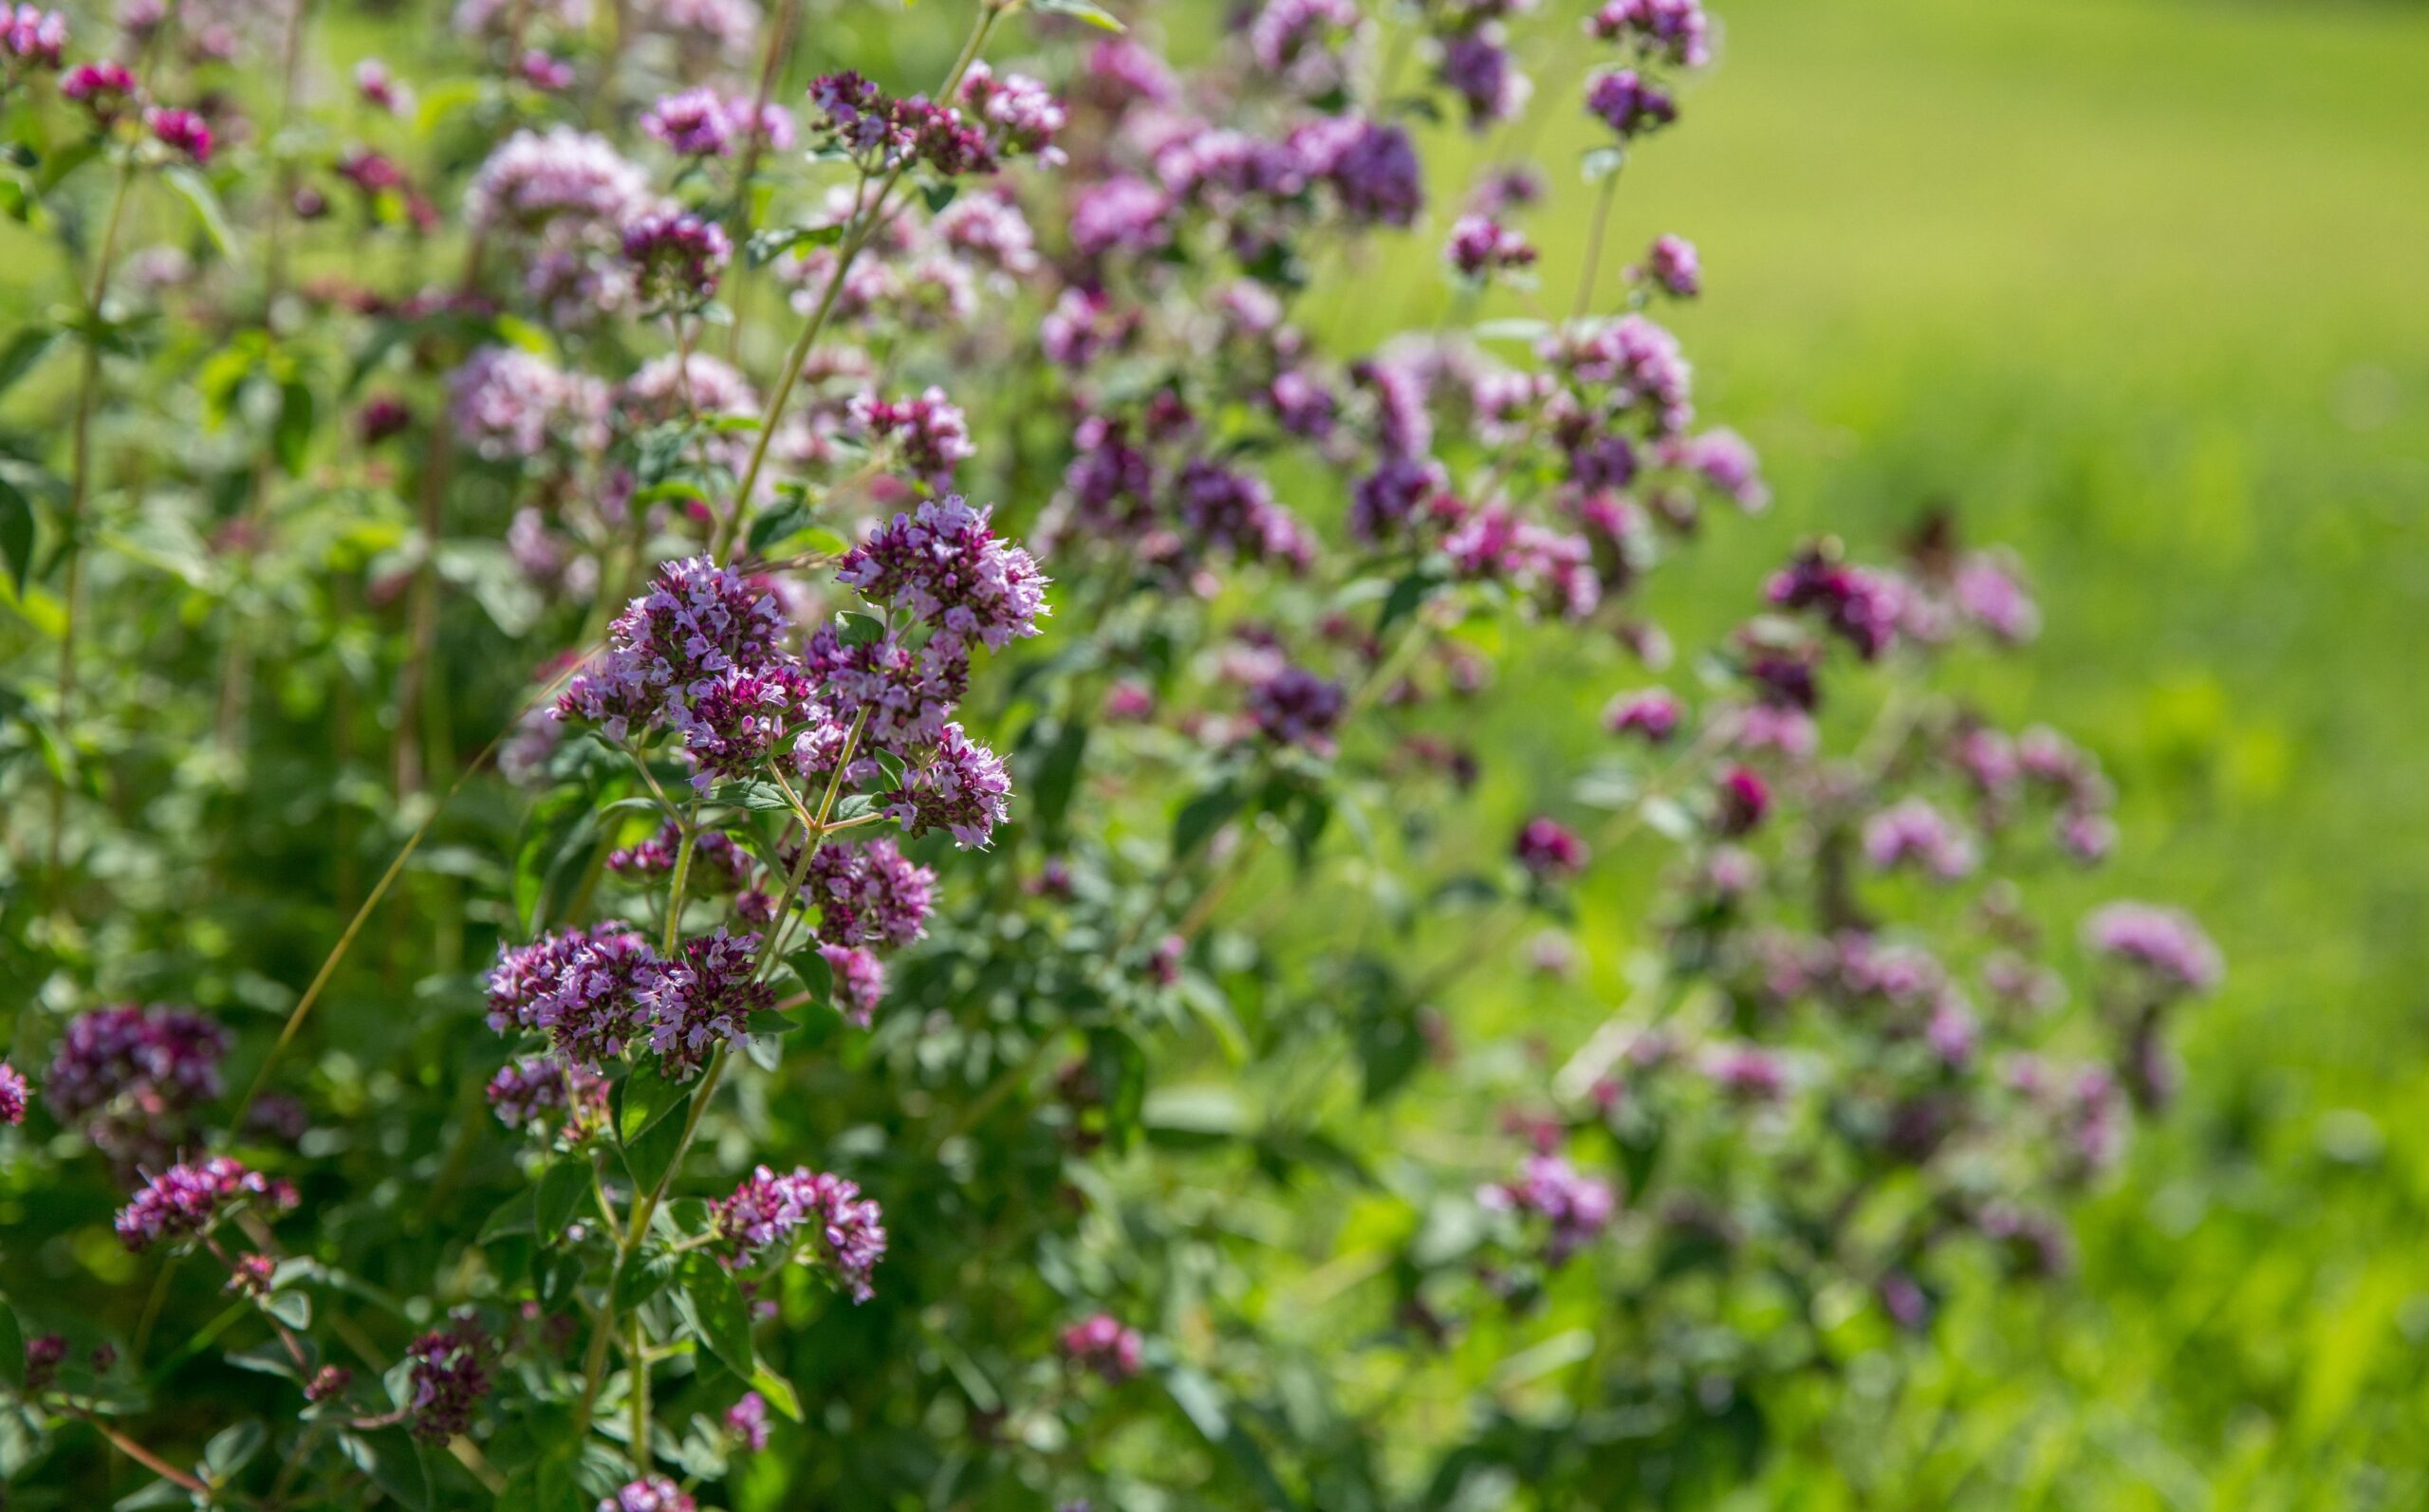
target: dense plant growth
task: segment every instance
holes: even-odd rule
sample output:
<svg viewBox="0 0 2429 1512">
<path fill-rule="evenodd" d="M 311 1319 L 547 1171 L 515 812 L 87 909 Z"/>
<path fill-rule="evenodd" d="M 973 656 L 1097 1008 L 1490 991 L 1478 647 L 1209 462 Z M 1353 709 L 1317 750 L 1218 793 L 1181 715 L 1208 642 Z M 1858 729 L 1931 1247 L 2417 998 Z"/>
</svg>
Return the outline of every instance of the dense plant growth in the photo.
<svg viewBox="0 0 2429 1512">
<path fill-rule="evenodd" d="M 1966 699 L 1965 669 L 2037 628 L 2021 567 L 1935 511 L 1875 555 L 1818 539 L 1746 591 L 1734 631 L 1683 657 L 1643 604 L 1642 581 L 1768 498 L 1752 450 L 1701 416 L 1664 307 L 1703 295 L 1694 246 L 1612 230 L 1627 158 L 1656 149 L 1718 40 L 1697 0 L 1613 0 L 1584 21 L 1514 4 L 1273 0 L 1238 18 L 986 0 L 952 21 L 752 0 L 468 0 L 444 8 L 134 0 L 114 16 L 0 10 L 14 277 L 48 304 L 0 356 L 13 397 L 0 492 L 7 575 L 7 950 L 21 987 L 8 1060 L 0 1466 L 28 1503 L 265 1506 L 1567 1506 L 1688 1503 L 1752 1473 L 1779 1408 L 1931 1328 L 1948 1289 L 2066 1269 L 2065 1208 L 2172 1091 L 2167 1022 L 2221 967 L 2188 919 L 2127 901 L 2054 930 L 2026 894 L 2037 870 L 2097 863 L 2115 840 L 2098 763 L 2050 728 L 2002 729 Z M 1649 879 L 1623 999 L 1581 1044 L 1470 1044 L 1449 1005 L 1471 974 L 1562 976 L 1580 876 L 1632 856 Z M 1523 656 L 1610 690 L 1604 751 L 1489 840 L 1476 727 L 1543 717 L 1494 701 L 1495 664 Z M 1457 295 L 1367 351 L 1326 339 L 1327 304 L 1420 299 L 1375 271 L 1418 238 Z M 1573 191 L 1592 203 L 1581 287 L 1540 287 L 1530 214 Z M 1524 161 L 1540 112 L 1584 110 L 1605 135 L 1577 170 Z M 1487 170 L 1446 185 L 1420 149 L 1466 136 Z"/>
</svg>

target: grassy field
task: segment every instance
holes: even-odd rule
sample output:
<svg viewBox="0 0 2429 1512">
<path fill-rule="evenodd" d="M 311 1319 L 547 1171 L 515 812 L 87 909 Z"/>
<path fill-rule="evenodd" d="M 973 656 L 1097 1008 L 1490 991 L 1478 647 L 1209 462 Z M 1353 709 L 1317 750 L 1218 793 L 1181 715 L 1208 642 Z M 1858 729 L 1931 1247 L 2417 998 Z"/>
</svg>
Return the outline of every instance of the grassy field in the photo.
<svg viewBox="0 0 2429 1512">
<path fill-rule="evenodd" d="M 2174 1122 L 2140 1141 L 2120 1183 L 2084 1220 L 2082 1283 L 2054 1315 L 2039 1296 L 1996 1297 L 1956 1319 L 1945 1363 L 1897 1401 L 1851 1402 L 1829 1464 L 1792 1460 L 1748 1505 L 2418 1506 L 2429 1498 L 2428 1139 L 2417 1114 L 2429 1091 L 2429 13 L 2417 7 L 2072 0 L 2017 8 L 1899 0 L 1732 0 L 1722 66 L 1626 171 L 1617 245 L 1677 230 L 1703 247 L 1710 300 L 1678 322 L 1697 360 L 1704 414 L 1744 429 L 1764 451 L 1781 503 L 1770 520 L 1726 530 L 1668 590 L 1688 617 L 1739 613 L 1754 565 L 1823 529 L 1876 550 L 1929 499 L 1956 502 L 1972 533 L 2017 545 L 2040 581 L 2049 630 L 1990 691 L 1993 704 L 2052 719 L 2093 744 L 2123 789 L 2124 853 L 2103 885 L 2194 907 L 2227 949 L 2231 984 L 2184 1028 L 2189 1092 Z M 1631 928 L 1624 899 L 1605 896 L 1581 933 L 1606 970 Z M 1544 230 L 1548 299 L 1571 289 L 1582 221 Z M 1556 162 L 1586 139 L 1561 123 L 1545 142 Z"/>
</svg>

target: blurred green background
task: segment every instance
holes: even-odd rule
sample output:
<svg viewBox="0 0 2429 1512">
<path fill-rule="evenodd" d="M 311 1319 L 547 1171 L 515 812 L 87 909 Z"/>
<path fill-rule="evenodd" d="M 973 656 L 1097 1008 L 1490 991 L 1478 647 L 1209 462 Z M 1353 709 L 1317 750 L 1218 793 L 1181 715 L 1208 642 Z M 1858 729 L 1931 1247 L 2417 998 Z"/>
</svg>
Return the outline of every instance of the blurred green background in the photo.
<svg viewBox="0 0 2429 1512">
<path fill-rule="evenodd" d="M 1930 502 L 1954 503 L 1971 537 L 2012 543 L 2031 566 L 2048 619 L 2039 644 L 1990 675 L 1992 707 L 2064 727 L 2098 750 L 2123 791 L 2120 858 L 2080 891 L 2181 901 L 2212 928 L 2231 961 L 2227 989 L 2183 1021 L 2188 1092 L 2170 1122 L 2141 1134 L 2119 1180 L 2082 1219 L 2079 1285 L 1965 1297 L 1936 1362 L 1898 1395 L 1851 1379 L 1832 1446 L 1810 1445 L 1742 1498 L 1748 1505 L 2215 1507 L 2429 1505 L 2429 11 L 2416 6 L 2113 0 L 1988 5 L 1932 0 L 1725 0 L 1719 65 L 1624 171 L 1613 243 L 1627 251 L 1667 230 L 1702 248 L 1707 298 L 1674 320 L 1697 363 L 1702 418 L 1742 429 L 1763 452 L 1779 502 L 1763 521 L 1720 523 L 1661 586 L 1683 647 L 1748 610 L 1752 575 L 1806 535 L 1832 531 L 1877 558 Z M 1546 303 L 1567 308 L 1589 200 L 1567 180 L 1540 233 Z M 1634 894 L 1603 894 L 1578 933 L 1605 989 L 1635 930 Z M 1569 78 L 1547 70 L 1545 157 L 1562 171 L 1589 141 Z M 1603 687 L 1576 690 L 1582 740 L 1563 751 L 1506 753 L 1551 788 L 1588 745 Z M 1512 1020 L 1535 1007 L 1506 983 L 1477 982 L 1461 1016 Z M 1564 1048 L 1590 1018 L 1536 1023 Z"/>
</svg>

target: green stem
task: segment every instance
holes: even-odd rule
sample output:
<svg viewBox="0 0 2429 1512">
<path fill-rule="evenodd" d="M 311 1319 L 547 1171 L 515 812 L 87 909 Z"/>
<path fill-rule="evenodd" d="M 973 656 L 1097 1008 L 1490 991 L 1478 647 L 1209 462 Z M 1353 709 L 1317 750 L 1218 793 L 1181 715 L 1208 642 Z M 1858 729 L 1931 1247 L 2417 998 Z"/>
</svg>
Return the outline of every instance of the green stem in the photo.
<svg viewBox="0 0 2429 1512">
<path fill-rule="evenodd" d="M 1604 179 L 1599 192 L 1589 231 L 1581 281 L 1573 315 L 1581 320 L 1590 312 L 1598 281 L 1607 226 L 1615 200 L 1619 175 L 1616 170 Z"/>
<path fill-rule="evenodd" d="M 857 210 L 819 303 L 792 346 L 764 412 L 749 462 L 739 483 L 732 507 L 722 523 L 710 551 L 714 559 L 723 562 L 739 538 L 778 423 L 789 400 L 792 392 L 839 296 L 847 272 L 882 220 L 887 199 L 911 166 L 907 157 L 888 172 L 872 200 Z M 983 0 L 975 22 L 960 52 L 935 98 L 950 102 L 971 65 L 975 61 L 996 19 L 1018 1 Z"/>
</svg>

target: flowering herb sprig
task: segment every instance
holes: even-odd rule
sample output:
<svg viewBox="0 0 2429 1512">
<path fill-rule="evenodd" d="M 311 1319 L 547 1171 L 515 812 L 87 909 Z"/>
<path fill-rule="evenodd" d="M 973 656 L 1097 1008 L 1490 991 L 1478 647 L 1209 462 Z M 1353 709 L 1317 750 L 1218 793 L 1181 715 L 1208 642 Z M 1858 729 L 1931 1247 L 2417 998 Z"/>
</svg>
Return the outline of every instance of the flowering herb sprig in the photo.
<svg viewBox="0 0 2429 1512">
<path fill-rule="evenodd" d="M 1686 676 L 1646 580 L 1770 502 L 1754 449 L 1707 417 L 1669 306 L 1728 290 L 1683 237 L 1643 242 L 1607 302 L 1604 248 L 1624 155 L 1663 143 L 1716 36 L 1697 0 L 1612 0 L 1584 23 L 1585 78 L 1535 101 L 1531 58 L 1580 47 L 1579 18 L 1491 0 L 1268 0 L 1177 60 L 1080 0 L 986 0 L 932 91 L 840 67 L 788 96 L 807 8 L 791 0 L 460 0 L 463 82 L 362 62 L 340 98 L 315 98 L 313 7 L 129 7 L 117 40 L 33 7 L 0 8 L 0 87 L 63 166 L 15 174 L 80 267 L 79 378 L 33 558 L 0 528 L 14 578 L 58 594 L 64 634 L 41 769 L 39 981 L 0 1080 L 0 1144 L 40 1203 L 9 1302 L 30 1475 L 64 1504 L 102 1495 L 102 1444 L 199 1504 L 683 1507 L 738 1498 L 744 1460 L 787 1505 L 1139 1495 L 1191 1504 L 1413 1504 L 1525 1481 L 1548 1503 L 1608 1500 L 1597 1425 L 1622 1423 L 1644 1463 L 1704 1463 L 1754 1404 L 1828 1396 L 1845 1377 L 1824 1314 L 1926 1341 L 1953 1288 L 2065 1268 L 2065 1215 L 2174 1091 L 2169 1030 L 2225 973 L 2193 919 L 2133 902 L 2053 921 L 2025 884 L 2122 843 L 2095 753 L 1967 697 L 1971 658 L 2028 648 L 2041 617 L 2021 564 L 1934 516 L 1896 551 L 1824 535 L 1782 549 Z M 1591 118 L 1584 288 L 1564 318 L 1536 301 L 1550 178 L 1503 160 L 1445 203 L 1424 120 L 1470 128 L 1494 157 L 1529 104 Z M 1637 901 L 1625 998 L 1581 1042 L 1467 1049 L 1472 991 L 1582 996 L 1586 931 L 1617 894 Z M 1504 666 L 1591 690 L 1604 752 L 1577 774 L 1508 760 L 1555 714 L 1494 689 Z M 1409 316 L 1355 349 L 1326 335 L 1348 268 L 1417 269 Z M 102 634 L 129 654 L 81 701 L 75 639 L 90 551 Z M 298 993 L 280 985 L 336 898 L 338 942 Z M 140 497 L 145 557 L 90 527 Z M 160 543 L 193 536 L 180 596 L 157 594 Z M 202 721 L 176 696 L 199 647 L 215 683 Z M 1827 1299 L 1750 1329 L 1749 1297 Z M 1481 1367 L 1495 1411 L 1439 1413 Z M 96 433 L 105 398 L 152 422 Z"/>
</svg>

